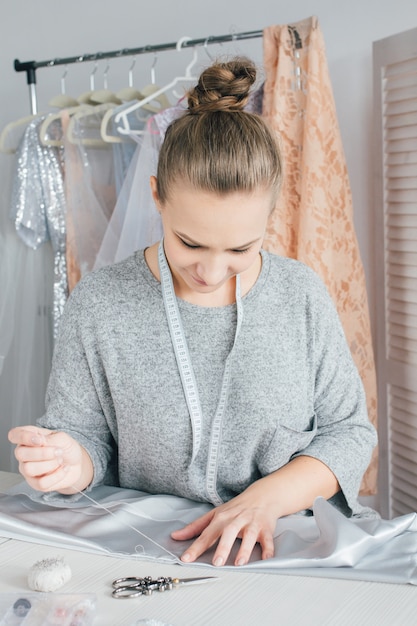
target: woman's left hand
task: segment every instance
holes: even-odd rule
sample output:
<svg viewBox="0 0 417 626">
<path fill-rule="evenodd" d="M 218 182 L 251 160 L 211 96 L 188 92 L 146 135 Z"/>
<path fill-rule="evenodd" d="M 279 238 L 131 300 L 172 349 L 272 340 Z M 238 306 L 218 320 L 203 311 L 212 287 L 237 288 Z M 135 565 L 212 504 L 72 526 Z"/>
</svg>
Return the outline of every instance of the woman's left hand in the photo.
<svg viewBox="0 0 417 626">
<path fill-rule="evenodd" d="M 221 566 L 226 563 L 236 539 L 241 538 L 241 544 L 234 562 L 235 565 L 244 565 L 248 562 L 256 544 L 260 544 L 262 559 L 272 558 L 274 554 L 273 535 L 277 519 L 311 507 L 316 497 L 320 496 L 328 499 L 341 489 L 336 477 L 327 465 L 314 457 L 300 455 L 279 469 L 253 483 L 243 492 L 231 500 L 210 511 L 183 528 L 172 533 L 172 537 L 177 540 L 187 540 L 198 537 L 180 558 L 185 562 L 192 562 L 218 542 L 212 561 L 213 565 Z"/>
<path fill-rule="evenodd" d="M 177 540 L 187 540 L 198 537 L 180 558 L 185 562 L 193 562 L 218 541 L 217 547 L 212 561 L 213 565 L 220 566 L 226 563 L 236 539 L 241 538 L 241 544 L 234 562 L 235 565 L 244 565 L 248 562 L 256 544 L 260 545 L 263 559 L 271 558 L 274 554 L 273 534 L 279 514 L 275 507 L 265 503 L 270 499 L 265 497 L 265 491 L 260 480 L 231 500 L 215 508 L 179 530 L 173 532 L 171 536 Z"/>
</svg>

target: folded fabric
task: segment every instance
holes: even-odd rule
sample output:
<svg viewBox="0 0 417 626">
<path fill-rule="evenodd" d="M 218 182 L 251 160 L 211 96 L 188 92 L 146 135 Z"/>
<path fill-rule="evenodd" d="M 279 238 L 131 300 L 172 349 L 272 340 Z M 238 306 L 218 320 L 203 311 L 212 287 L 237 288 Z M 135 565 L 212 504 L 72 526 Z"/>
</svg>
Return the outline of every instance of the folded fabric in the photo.
<svg viewBox="0 0 417 626">
<path fill-rule="evenodd" d="M 70 547 L 79 550 L 141 559 L 163 561 L 181 564 L 180 556 L 190 542 L 175 542 L 170 536 L 172 531 L 181 527 L 210 510 L 211 505 L 168 495 L 154 495 L 132 490 L 103 486 L 95 488 L 78 499 L 40 494 L 23 483 L 0 495 L 0 535 L 7 537 L 59 547 Z M 278 520 L 274 534 L 275 554 L 271 559 L 261 560 L 259 547 L 255 548 L 250 563 L 241 569 L 265 573 L 288 574 L 399 583 L 417 584 L 417 513 L 412 513 L 389 520 L 362 518 L 347 518 L 323 498 L 317 498 L 313 507 L 313 516 L 291 515 Z M 214 548 L 202 556 L 194 566 L 210 566 Z M 230 569 L 239 544 L 238 539 L 225 567 Z"/>
</svg>

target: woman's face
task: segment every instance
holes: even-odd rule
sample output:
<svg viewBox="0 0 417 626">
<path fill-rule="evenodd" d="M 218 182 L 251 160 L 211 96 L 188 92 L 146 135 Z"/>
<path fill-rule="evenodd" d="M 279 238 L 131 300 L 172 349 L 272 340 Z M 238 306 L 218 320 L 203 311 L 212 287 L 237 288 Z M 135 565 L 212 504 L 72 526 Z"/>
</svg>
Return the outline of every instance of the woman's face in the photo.
<svg viewBox="0 0 417 626">
<path fill-rule="evenodd" d="M 177 295 L 186 299 L 191 293 L 210 294 L 222 289 L 235 275 L 252 271 L 255 264 L 259 271 L 259 255 L 272 205 L 271 192 L 262 189 L 252 193 L 236 192 L 221 196 L 210 192 L 196 190 L 186 186 L 178 186 L 173 189 L 169 199 L 161 206 L 156 191 L 156 179 L 152 178 L 151 183 L 154 199 L 161 215 L 163 225 L 165 253 L 171 270 Z"/>
</svg>

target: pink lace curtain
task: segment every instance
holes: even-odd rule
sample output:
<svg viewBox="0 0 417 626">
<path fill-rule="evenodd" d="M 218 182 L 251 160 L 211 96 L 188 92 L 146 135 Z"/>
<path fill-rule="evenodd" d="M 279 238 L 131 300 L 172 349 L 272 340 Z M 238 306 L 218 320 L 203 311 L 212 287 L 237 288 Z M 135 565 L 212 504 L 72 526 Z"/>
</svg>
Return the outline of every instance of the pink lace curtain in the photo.
<svg viewBox="0 0 417 626">
<path fill-rule="evenodd" d="M 280 135 L 284 165 L 284 183 L 277 205 L 271 217 L 264 248 L 282 255 L 298 259 L 313 268 L 325 282 L 338 310 L 352 354 L 364 384 L 370 421 L 377 426 L 376 380 L 365 278 L 354 227 L 351 191 L 328 70 L 323 37 L 316 16 L 291 25 L 272 26 L 265 29 L 263 34 L 265 79 L 263 114 Z M 376 492 L 377 456 L 376 451 L 364 477 L 361 490 L 362 495 L 370 495 Z"/>
</svg>

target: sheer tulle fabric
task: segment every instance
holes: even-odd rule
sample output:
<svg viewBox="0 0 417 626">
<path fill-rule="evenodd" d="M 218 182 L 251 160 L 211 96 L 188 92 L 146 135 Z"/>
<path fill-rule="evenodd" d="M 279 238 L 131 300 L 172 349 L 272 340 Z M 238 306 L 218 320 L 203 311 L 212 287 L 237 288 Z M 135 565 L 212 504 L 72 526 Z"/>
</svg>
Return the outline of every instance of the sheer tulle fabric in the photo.
<svg viewBox="0 0 417 626">
<path fill-rule="evenodd" d="M 8 157 L 10 189 L 3 189 L 0 211 L 0 378 L 0 412 L 9 428 L 34 422 L 45 410 L 44 399 L 52 355 L 55 306 L 58 302 L 56 296 L 64 285 L 65 273 L 61 273 L 62 266 L 58 261 L 62 258 L 60 221 L 61 209 L 59 192 L 55 196 L 55 203 L 42 187 L 55 170 L 56 160 L 50 153 L 39 154 L 39 145 L 27 138 L 34 138 L 40 118 L 33 118 L 31 129 L 27 126 L 22 134 L 20 148 L 14 159 Z M 0 440 L 0 454 L 4 469 L 18 469 L 12 449 L 5 435 Z M 25 182 L 19 204 L 19 220 L 16 211 L 16 195 L 11 193 L 12 182 L 16 180 L 19 167 Z M 49 174 L 40 181 L 39 170 L 40 166 Z M 58 190 L 53 186 L 50 195 Z M 40 211 L 41 206 L 46 207 L 44 212 Z"/>
<path fill-rule="evenodd" d="M 27 246 L 16 234 L 15 227 L 9 216 L 10 204 L 9 190 L 4 190 L 0 210 L 0 379 L 0 414 L 6 422 L 6 433 L 9 428 L 34 422 L 45 410 L 44 399 L 52 355 L 53 335 L 53 288 L 54 264 L 53 253 L 50 243 L 45 243 L 35 250 Z M 3 469 L 17 471 L 17 464 L 12 449 L 5 434 L 0 439 L 0 453 Z M 10 169 L 14 162 L 10 160 Z"/>
<path fill-rule="evenodd" d="M 324 42 L 317 19 L 313 17 L 289 26 L 272 26 L 264 29 L 264 55 L 265 77 L 263 114 L 279 133 L 283 152 L 284 170 L 283 188 L 269 224 L 265 245 L 268 250 L 300 260 L 313 268 L 325 282 L 338 310 L 352 353 L 365 387 L 370 420 L 376 426 L 376 382 L 365 278 L 354 227 L 351 192 L 326 59 Z M 376 452 L 362 483 L 362 495 L 376 492 L 377 457 Z"/>
<path fill-rule="evenodd" d="M 137 250 L 145 248 L 158 241 L 162 235 L 162 223 L 151 194 L 150 183 L 150 176 L 156 175 L 159 150 L 168 125 L 185 111 L 185 106 L 182 102 L 174 107 L 170 107 L 148 119 L 146 126 L 142 135 L 131 135 L 139 141 L 118 197 L 117 202 L 101 245 L 94 265 L 94 269 L 125 259 Z"/>
<path fill-rule="evenodd" d="M 70 292 L 82 276 L 92 270 L 116 203 L 116 197 L 112 148 L 110 143 L 101 142 L 99 133 L 104 110 L 100 108 L 92 109 L 79 117 L 73 117 L 73 142 L 69 141 L 67 135 L 69 120 L 67 111 L 62 112 L 62 125 L 64 130 L 65 192 L 67 207 L 66 219 L 67 241 L 66 255 L 69 290 Z"/>
</svg>

